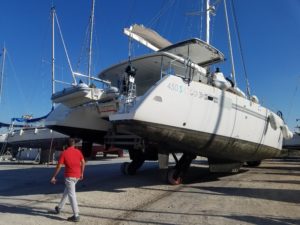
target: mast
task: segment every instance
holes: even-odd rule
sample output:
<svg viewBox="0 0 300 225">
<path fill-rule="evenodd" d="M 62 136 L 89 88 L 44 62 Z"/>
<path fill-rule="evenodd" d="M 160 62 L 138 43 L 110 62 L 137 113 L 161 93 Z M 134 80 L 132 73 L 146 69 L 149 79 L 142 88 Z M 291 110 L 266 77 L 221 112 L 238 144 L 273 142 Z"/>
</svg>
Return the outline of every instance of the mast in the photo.
<svg viewBox="0 0 300 225">
<path fill-rule="evenodd" d="M 206 41 L 209 45 L 210 41 L 210 0 L 207 0 L 206 3 Z"/>
<path fill-rule="evenodd" d="M 234 64 L 233 51 L 232 49 L 231 38 L 229 24 L 227 10 L 226 0 L 224 0 L 224 6 L 225 14 L 226 24 L 228 36 L 229 45 L 230 53 L 231 62 L 232 72 L 232 77 L 234 85 L 235 87 L 236 85 L 235 71 Z"/>
<path fill-rule="evenodd" d="M 3 49 L 3 53 L 2 64 L 1 71 L 1 75 L 0 79 L 1 77 L 0 90 L 0 104 L 2 100 L 3 81 L 4 79 L 4 71 L 5 63 L 6 53 L 6 49 L 4 45 Z"/>
<path fill-rule="evenodd" d="M 90 34 L 89 49 L 89 53 L 88 70 L 88 84 L 90 85 L 91 76 L 91 72 L 92 56 L 92 49 L 93 35 L 94 19 L 94 12 L 95 4 L 95 0 L 92 0 L 92 8 L 90 20 L 91 21 Z"/>
<path fill-rule="evenodd" d="M 55 20 L 54 22 L 55 18 L 55 7 L 53 7 L 51 8 L 52 24 L 52 58 L 51 62 L 52 70 L 52 94 L 56 93 L 55 92 L 55 47 L 54 49 L 55 43 L 55 31 L 54 26 Z M 52 103 L 53 105 L 55 104 L 53 103 Z"/>
</svg>

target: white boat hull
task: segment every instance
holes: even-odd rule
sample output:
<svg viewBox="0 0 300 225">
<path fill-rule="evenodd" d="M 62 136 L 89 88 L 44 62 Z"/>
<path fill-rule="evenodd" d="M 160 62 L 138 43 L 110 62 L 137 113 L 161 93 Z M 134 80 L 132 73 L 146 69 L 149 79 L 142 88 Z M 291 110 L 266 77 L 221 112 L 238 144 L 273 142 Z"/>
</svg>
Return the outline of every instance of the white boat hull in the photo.
<svg viewBox="0 0 300 225">
<path fill-rule="evenodd" d="M 103 115 L 99 109 L 96 103 L 90 103 L 90 104 L 79 106 L 74 108 L 70 108 L 65 106 L 61 104 L 56 107 L 50 114 L 47 118 L 45 123 L 47 127 L 70 136 L 81 138 L 81 139 L 93 142 L 102 142 L 104 136 L 111 127 L 111 123 L 107 120 L 100 117 Z"/>
<path fill-rule="evenodd" d="M 27 128 L 23 128 L 18 130 L 16 130 L 9 134 L 7 139 L 8 145 L 14 149 L 16 149 L 20 147 L 23 148 L 33 148 L 50 149 L 54 149 L 61 150 L 63 146 L 67 143 L 68 136 L 65 135 L 54 131 L 49 129 L 45 127 L 33 128 L 35 127 L 31 127 Z"/>
<path fill-rule="evenodd" d="M 166 76 L 149 90 L 146 94 L 139 98 L 134 105 L 125 112 L 120 112 L 110 116 L 110 120 L 116 124 L 119 128 L 126 129 L 148 140 L 158 142 L 163 148 L 167 148 L 172 151 L 191 152 L 202 156 L 242 161 L 257 160 L 275 156 L 279 154 L 282 146 L 282 133 L 280 127 L 284 123 L 279 117 L 260 105 L 237 95 L 203 83 L 191 81 L 189 84 L 181 78 L 174 76 Z M 268 118 L 271 113 L 276 119 L 276 129 L 272 128 Z"/>
</svg>

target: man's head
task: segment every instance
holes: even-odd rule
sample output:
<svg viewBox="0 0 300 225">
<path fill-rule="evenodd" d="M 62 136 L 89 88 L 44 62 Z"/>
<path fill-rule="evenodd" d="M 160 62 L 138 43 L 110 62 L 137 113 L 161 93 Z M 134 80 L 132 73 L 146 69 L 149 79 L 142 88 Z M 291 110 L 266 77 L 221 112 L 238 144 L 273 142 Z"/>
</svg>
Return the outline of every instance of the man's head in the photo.
<svg viewBox="0 0 300 225">
<path fill-rule="evenodd" d="M 74 146 L 75 146 L 75 139 L 73 138 L 69 138 L 68 141 L 68 145 L 69 147 Z"/>
</svg>

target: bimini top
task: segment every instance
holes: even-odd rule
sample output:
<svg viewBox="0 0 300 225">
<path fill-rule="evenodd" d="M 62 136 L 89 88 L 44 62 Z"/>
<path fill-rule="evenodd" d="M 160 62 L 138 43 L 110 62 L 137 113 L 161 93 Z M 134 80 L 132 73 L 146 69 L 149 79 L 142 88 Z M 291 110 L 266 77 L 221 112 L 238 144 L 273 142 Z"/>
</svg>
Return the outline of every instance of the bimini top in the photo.
<svg viewBox="0 0 300 225">
<path fill-rule="evenodd" d="M 156 51 L 169 46 L 173 44 L 153 30 L 142 25 L 135 24 L 131 26 L 129 27 L 131 28 L 125 28 L 124 31 L 125 34 L 148 47 L 153 50 Z"/>
<path fill-rule="evenodd" d="M 223 61 L 224 61 L 224 57 L 223 53 L 207 43 L 199 39 L 195 38 L 188 40 L 171 45 L 165 48 L 158 50 L 161 52 L 168 52 L 176 55 L 185 59 L 189 59 L 190 60 L 194 63 L 198 65 L 203 67 L 216 63 Z"/>
</svg>

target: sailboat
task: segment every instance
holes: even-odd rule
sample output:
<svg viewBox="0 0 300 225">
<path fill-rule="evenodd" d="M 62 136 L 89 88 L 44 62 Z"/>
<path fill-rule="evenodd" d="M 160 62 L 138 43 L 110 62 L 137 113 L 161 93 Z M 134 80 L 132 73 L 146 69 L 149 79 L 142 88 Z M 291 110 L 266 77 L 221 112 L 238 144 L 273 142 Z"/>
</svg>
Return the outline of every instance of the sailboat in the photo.
<svg viewBox="0 0 300 225">
<path fill-rule="evenodd" d="M 18 118 L 12 118 L 12 122 L 10 127 L 10 131 L 8 134 L 7 141 L 9 145 L 12 149 L 12 152 L 15 153 L 21 148 L 28 148 L 26 149 L 33 148 L 40 149 L 43 151 L 53 152 L 57 150 L 57 151 L 61 151 L 64 145 L 68 144 L 67 143 L 68 136 L 65 135 L 52 130 L 44 126 L 44 121 L 47 115 L 39 118 L 33 118 L 25 116 Z M 18 122 L 18 126 L 14 125 Z"/>
<path fill-rule="evenodd" d="M 142 165 L 145 160 L 159 160 L 159 168 L 168 170 L 167 180 L 172 184 L 179 184 L 192 161 L 198 156 L 208 157 L 209 171 L 214 172 L 237 172 L 246 161 L 251 166 L 258 166 L 261 160 L 279 155 L 281 151 L 283 138 L 291 138 L 292 134 L 286 124 L 277 114 L 262 106 L 256 96 L 247 96 L 236 86 L 235 77 L 231 80 L 226 79 L 223 73 L 219 71 L 211 72 L 209 68 L 224 60 L 224 54 L 209 43 L 209 39 L 205 41 L 194 38 L 166 46 L 158 46 L 156 41 L 151 43 L 155 52 L 138 57 L 112 66 L 100 73 L 99 78 L 111 81 L 112 85 L 120 88 L 121 96 L 118 111 L 110 115 L 109 119 L 114 127 L 113 133 L 121 129 L 138 136 L 141 140 L 140 145 L 128 148 L 132 161 L 123 165 L 123 172 L 127 174 L 134 174 Z M 148 32 L 135 32 L 135 25 L 126 30 L 130 37 L 143 43 L 148 43 L 156 38 L 149 38 Z M 174 168 L 168 169 L 170 153 L 174 156 L 176 163 Z M 207 17 L 208 22 L 212 6 L 207 3 Z M 106 138 L 107 143 L 114 143 L 115 137 L 111 138 L 108 134 Z M 182 153 L 181 159 L 177 159 L 176 153 Z M 225 11 L 227 12 L 226 1 L 224 0 Z M 228 31 L 229 31 L 228 17 L 226 18 Z"/>
<path fill-rule="evenodd" d="M 92 146 L 94 142 L 99 143 L 103 143 L 103 137 L 111 127 L 111 124 L 108 119 L 109 114 L 116 111 L 117 103 L 116 99 L 119 95 L 119 92 L 117 88 L 111 87 L 110 82 L 91 76 L 92 52 L 93 31 L 94 17 L 95 0 L 93 0 L 90 19 L 89 52 L 88 75 L 74 72 L 71 66 L 70 67 L 73 79 L 73 83 L 69 87 L 59 91 L 54 92 L 51 98 L 53 102 L 57 104 L 54 109 L 49 115 L 46 120 L 46 126 L 49 128 L 65 134 L 71 136 L 79 138 L 83 140 L 82 145 L 84 156 L 89 157 L 92 152 Z M 54 33 L 54 24 L 55 10 L 52 8 L 52 26 L 53 26 L 52 30 Z M 53 88 L 56 81 L 54 77 L 54 65 L 52 70 Z M 82 82 L 81 78 L 87 78 L 88 82 L 86 83 Z M 53 51 L 52 63 L 54 64 L 54 50 Z M 81 79 L 78 83 L 77 79 Z M 52 48 L 54 49 L 54 42 Z"/>
<path fill-rule="evenodd" d="M 15 156 L 20 148 L 31 148 L 40 149 L 45 152 L 46 151 L 50 151 L 61 150 L 63 146 L 67 144 L 67 136 L 47 128 L 43 125 L 43 121 L 48 115 L 38 118 L 33 118 L 30 116 L 24 116 L 21 118 L 12 118 L 10 124 L 6 123 L 0 123 L 0 128 L 4 127 L 8 128 L 6 132 L 0 135 L 0 155 L 4 154 L 8 149 L 13 156 Z M 6 48 L 3 48 L 3 56 L 1 73 L 0 94 L 0 98 L 2 93 L 3 85 L 2 87 L 3 81 L 4 69 L 6 52 L 7 52 Z"/>
</svg>

